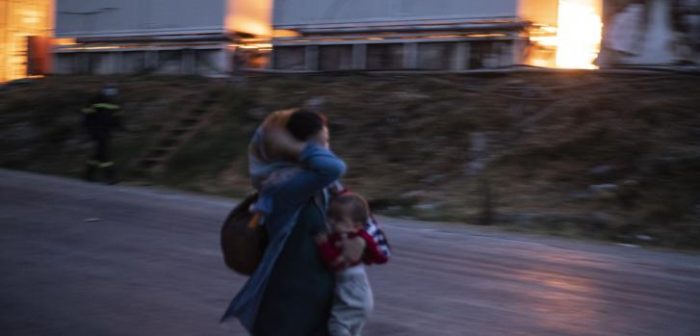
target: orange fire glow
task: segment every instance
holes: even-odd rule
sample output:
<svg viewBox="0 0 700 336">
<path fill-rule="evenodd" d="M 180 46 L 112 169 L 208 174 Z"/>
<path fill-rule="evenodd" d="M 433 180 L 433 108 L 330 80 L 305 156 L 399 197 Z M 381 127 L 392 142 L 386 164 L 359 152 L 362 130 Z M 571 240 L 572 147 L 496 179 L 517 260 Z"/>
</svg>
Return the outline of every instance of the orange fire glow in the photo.
<svg viewBox="0 0 700 336">
<path fill-rule="evenodd" d="M 602 0 L 559 0 L 558 5 L 556 24 L 539 23 L 532 26 L 528 32 L 528 36 L 534 47 L 529 50 L 528 64 L 541 67 L 575 69 L 596 69 L 595 61 L 600 49 L 602 34 Z"/>
<path fill-rule="evenodd" d="M 277 29 L 273 31 L 272 36 L 275 38 L 296 37 L 300 35 L 298 32 L 291 30 L 283 30 Z"/>
<path fill-rule="evenodd" d="M 76 44 L 77 43 L 75 38 L 54 38 L 52 42 L 54 46 L 71 46 Z"/>
<path fill-rule="evenodd" d="M 37 59 L 46 59 L 47 54 L 37 54 L 38 49 L 30 47 L 30 38 L 38 41 L 52 35 L 52 16 L 53 0 L 0 0 L 0 82 L 29 77 L 32 72 L 36 71 Z M 42 52 L 48 51 L 43 48 Z"/>
<path fill-rule="evenodd" d="M 558 68 L 594 69 L 598 67 L 594 63 L 600 50 L 601 39 L 602 35 L 602 21 L 601 17 L 602 7 L 602 0 L 560 0 L 559 4 L 558 19 L 558 26 L 556 42 L 557 50 L 555 63 Z"/>
</svg>

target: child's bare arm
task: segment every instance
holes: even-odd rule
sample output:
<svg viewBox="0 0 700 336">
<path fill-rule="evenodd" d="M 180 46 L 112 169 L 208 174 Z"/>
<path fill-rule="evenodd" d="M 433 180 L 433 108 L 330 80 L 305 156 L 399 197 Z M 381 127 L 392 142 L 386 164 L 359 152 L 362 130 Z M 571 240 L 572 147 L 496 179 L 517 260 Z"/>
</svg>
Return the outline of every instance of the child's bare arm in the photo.
<svg viewBox="0 0 700 336">
<path fill-rule="evenodd" d="M 345 264 L 345 260 L 342 254 L 342 250 L 339 248 L 329 239 L 328 234 L 324 233 L 321 233 L 314 236 L 314 240 L 319 249 L 319 253 L 324 264 L 332 270 L 339 270 L 343 268 Z"/>
</svg>

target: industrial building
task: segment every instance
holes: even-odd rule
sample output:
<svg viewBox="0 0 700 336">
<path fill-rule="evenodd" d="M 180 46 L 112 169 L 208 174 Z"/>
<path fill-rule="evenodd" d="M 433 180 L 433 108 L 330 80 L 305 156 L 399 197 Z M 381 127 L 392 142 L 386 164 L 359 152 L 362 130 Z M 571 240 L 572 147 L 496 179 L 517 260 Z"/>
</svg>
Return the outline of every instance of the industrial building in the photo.
<svg viewBox="0 0 700 336">
<path fill-rule="evenodd" d="M 600 43 L 602 0 L 513 0 L 479 1 L 449 0 L 417 1 L 389 0 L 385 1 L 365 0 L 342 1 L 294 0 L 278 0 L 275 4 L 273 17 L 274 37 L 273 69 L 308 71 L 349 70 L 438 70 L 455 71 L 502 68 L 525 64 L 552 67 L 591 67 Z M 578 39 L 578 43 L 588 43 L 588 51 L 565 50 L 577 59 L 588 57 L 581 62 L 569 64 L 564 60 L 556 60 L 558 31 L 569 32 L 569 38 L 578 38 L 583 31 L 589 37 L 584 40 Z M 570 27 L 568 23 L 577 23 L 579 27 Z"/>
<path fill-rule="evenodd" d="M 269 36 L 271 1 L 205 0 L 194 1 L 184 0 L 105 0 L 101 1 L 57 0 L 56 5 L 56 21 L 55 34 L 57 41 L 54 51 L 54 61 L 53 72 L 57 74 L 130 74 L 137 73 L 221 75 L 226 75 L 234 68 L 235 54 L 239 48 L 257 44 L 258 39 Z"/>
<path fill-rule="evenodd" d="M 635 66 L 698 66 L 700 62 L 700 0 L 494 0 L 490 1 L 450 0 L 417 1 L 413 0 L 134 0 L 0 0 L 0 82 L 45 74 L 195 74 L 211 76 L 226 76 L 236 69 L 253 68 L 297 72 L 331 71 L 420 70 L 457 72 L 525 66 L 587 69 Z"/>
<path fill-rule="evenodd" d="M 506 68 L 519 65 L 553 68 L 590 69 L 624 67 L 699 67 L 700 63 L 700 0 L 505 0 L 483 1 L 448 0 L 421 1 L 389 0 L 379 2 L 372 0 L 277 0 L 274 7 L 273 68 L 288 71 L 383 70 L 414 70 L 465 71 Z"/>
</svg>

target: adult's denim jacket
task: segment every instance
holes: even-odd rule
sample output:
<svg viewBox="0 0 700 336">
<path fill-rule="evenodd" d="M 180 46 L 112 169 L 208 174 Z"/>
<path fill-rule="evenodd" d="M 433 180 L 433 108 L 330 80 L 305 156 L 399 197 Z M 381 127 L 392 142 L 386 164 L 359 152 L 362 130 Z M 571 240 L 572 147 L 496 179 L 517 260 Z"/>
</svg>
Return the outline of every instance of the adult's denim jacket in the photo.
<svg viewBox="0 0 700 336">
<path fill-rule="evenodd" d="M 305 147 L 300 156 L 299 160 L 303 169 L 285 181 L 265 187 L 260 193 L 261 203 L 265 208 L 269 208 L 269 213 L 264 220 L 264 224 L 269 236 L 269 242 L 261 262 L 256 270 L 230 304 L 221 320 L 225 320 L 234 317 L 238 318 L 246 329 L 252 331 L 258 309 L 264 293 L 266 285 L 274 265 L 284 246 L 286 241 L 292 230 L 300 210 L 311 198 L 333 182 L 339 179 L 346 169 L 344 162 L 327 149 L 315 144 L 310 144 Z"/>
</svg>

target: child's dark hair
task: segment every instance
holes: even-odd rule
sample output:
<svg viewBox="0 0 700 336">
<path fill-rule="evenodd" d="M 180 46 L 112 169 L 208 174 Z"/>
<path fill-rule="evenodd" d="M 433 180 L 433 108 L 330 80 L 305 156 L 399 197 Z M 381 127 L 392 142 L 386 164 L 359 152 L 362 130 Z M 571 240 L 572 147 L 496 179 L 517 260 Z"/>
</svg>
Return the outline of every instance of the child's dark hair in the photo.
<svg viewBox="0 0 700 336">
<path fill-rule="evenodd" d="M 338 218 L 345 215 L 344 209 L 348 209 L 348 210 L 353 222 L 365 224 L 368 220 L 369 214 L 369 207 L 367 201 L 360 195 L 353 193 L 345 193 L 332 198 L 329 208 L 328 216 Z"/>
<path fill-rule="evenodd" d="M 297 139 L 301 141 L 305 141 L 317 134 L 318 134 L 327 123 L 326 117 L 318 113 L 301 109 L 293 113 L 289 118 L 286 125 L 286 129 Z"/>
</svg>

